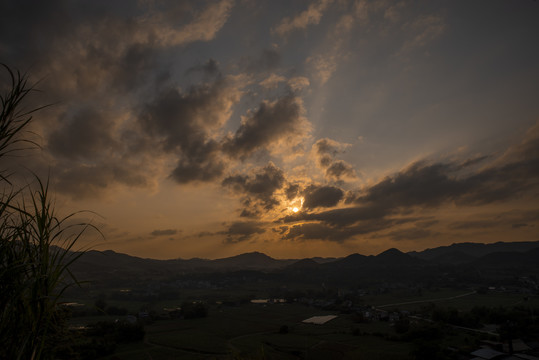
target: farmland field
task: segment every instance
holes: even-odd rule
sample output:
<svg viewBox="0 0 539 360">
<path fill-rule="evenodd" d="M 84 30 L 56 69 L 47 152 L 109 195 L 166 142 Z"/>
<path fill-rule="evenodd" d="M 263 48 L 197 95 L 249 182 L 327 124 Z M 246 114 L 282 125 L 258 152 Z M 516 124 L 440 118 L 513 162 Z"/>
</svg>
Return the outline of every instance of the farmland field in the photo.
<svg viewBox="0 0 539 360">
<path fill-rule="evenodd" d="M 397 332 L 393 321 L 374 319 L 368 321 L 360 320 L 353 310 L 343 314 L 337 309 L 327 310 L 299 303 L 271 303 L 265 304 L 208 302 L 208 316 L 191 319 L 158 319 L 145 325 L 145 335 L 143 343 L 118 344 L 114 354 L 106 359 L 220 359 L 355 359 L 359 358 L 374 359 L 413 359 L 417 344 L 414 339 Z M 435 305 L 439 309 L 454 309 L 465 312 L 476 306 L 497 307 L 510 307 L 524 304 L 530 307 L 539 307 L 539 299 L 533 296 L 525 297 L 519 294 L 492 292 L 481 294 L 465 289 L 442 289 L 433 291 L 425 290 L 420 294 L 405 289 L 379 294 L 371 294 L 361 297 L 360 306 L 371 306 L 391 312 L 397 309 L 408 311 L 411 315 L 420 313 L 422 308 Z M 433 326 L 443 329 L 442 334 L 436 341 L 441 348 L 455 348 L 465 352 L 477 345 L 479 339 L 488 339 L 489 335 L 441 324 L 436 324 L 419 316 L 410 316 L 411 329 L 421 329 Z M 323 325 L 308 324 L 301 322 L 311 316 L 339 315 Z M 71 323 L 78 324 L 113 319 L 113 316 L 95 316 L 73 318 Z M 183 300 L 153 302 L 154 311 L 167 306 L 179 306 Z M 131 311 L 140 307 L 142 303 L 127 304 L 110 301 L 112 305 L 124 305 Z M 206 294 L 201 291 L 196 298 L 204 299 Z"/>
<path fill-rule="evenodd" d="M 354 359 L 360 354 L 371 354 L 370 358 L 376 358 L 375 353 L 388 359 L 408 359 L 411 348 L 408 343 L 386 340 L 380 336 L 358 336 L 352 333 L 357 326 L 350 315 L 342 315 L 324 325 L 305 324 L 300 321 L 312 316 L 334 314 L 335 312 L 324 311 L 298 304 L 283 304 L 257 305 L 250 304 L 236 307 L 215 306 L 211 308 L 209 317 L 198 319 L 186 319 L 163 320 L 147 326 L 145 343 L 131 346 L 125 345 L 118 347 L 116 354 L 109 359 L 210 359 L 296 359 L 300 358 L 313 359 Z M 393 332 L 387 322 L 378 324 L 372 329 L 381 330 L 388 333 Z M 279 333 L 282 326 L 287 326 L 288 333 Z M 372 328 L 372 323 L 364 329 Z"/>
</svg>

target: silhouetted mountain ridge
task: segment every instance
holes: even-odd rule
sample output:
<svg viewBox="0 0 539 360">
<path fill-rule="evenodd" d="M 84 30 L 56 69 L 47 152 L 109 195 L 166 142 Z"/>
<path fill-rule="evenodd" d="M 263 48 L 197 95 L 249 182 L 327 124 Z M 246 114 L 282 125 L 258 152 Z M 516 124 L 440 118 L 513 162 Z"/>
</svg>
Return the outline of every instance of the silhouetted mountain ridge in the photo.
<svg viewBox="0 0 539 360">
<path fill-rule="evenodd" d="M 421 251 L 413 251 L 407 253 L 410 255 L 427 260 L 432 260 L 436 258 L 452 252 L 457 252 L 470 257 L 478 258 L 496 252 L 525 252 L 539 247 L 539 241 L 534 241 L 530 242 L 499 242 L 486 244 L 484 243 L 477 243 L 469 242 L 457 243 L 447 246 L 442 246 Z"/>
<path fill-rule="evenodd" d="M 194 273 L 225 272 L 242 270 L 270 272 L 294 273 L 296 277 L 323 276 L 339 278 L 364 274 L 376 274 L 382 276 L 416 276 L 427 267 L 446 266 L 460 266 L 481 268 L 512 267 L 537 267 L 539 263 L 539 242 L 517 242 L 488 244 L 472 243 L 462 243 L 414 252 L 405 253 L 395 248 L 389 249 L 377 255 L 366 256 L 356 253 L 338 259 L 316 258 L 294 259 L 276 259 L 260 252 L 253 252 L 241 254 L 230 257 L 212 260 L 198 258 L 167 260 L 146 259 L 116 252 L 111 250 L 101 251 L 92 250 L 84 253 L 70 268 L 83 279 L 96 278 L 113 275 L 121 276 L 150 277 L 157 275 L 167 276 L 177 274 Z"/>
<path fill-rule="evenodd" d="M 284 264 L 280 262 L 287 260 L 277 260 L 263 253 L 254 251 L 256 252 L 245 253 L 230 257 L 226 258 L 217 259 L 209 262 L 217 267 L 222 267 L 242 269 L 268 269 L 282 267 Z"/>
<path fill-rule="evenodd" d="M 314 260 L 309 258 L 305 258 L 307 259 L 302 259 L 295 262 L 287 266 L 286 269 L 291 270 L 308 270 L 319 269 L 321 265 L 322 264 L 320 264 Z"/>
</svg>

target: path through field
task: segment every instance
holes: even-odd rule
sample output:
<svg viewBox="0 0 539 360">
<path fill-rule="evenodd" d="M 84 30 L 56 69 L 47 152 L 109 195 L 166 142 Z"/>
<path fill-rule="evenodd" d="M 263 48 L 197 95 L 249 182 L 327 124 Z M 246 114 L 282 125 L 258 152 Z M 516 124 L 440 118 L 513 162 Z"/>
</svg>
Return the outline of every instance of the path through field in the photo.
<svg viewBox="0 0 539 360">
<path fill-rule="evenodd" d="M 374 306 L 375 308 L 379 308 L 404 305 L 415 304 L 429 302 L 434 302 L 451 300 L 471 295 L 476 294 L 476 290 L 471 292 L 467 293 L 450 297 L 431 299 L 424 299 L 420 300 L 412 301 L 397 303 L 387 304 Z"/>
</svg>

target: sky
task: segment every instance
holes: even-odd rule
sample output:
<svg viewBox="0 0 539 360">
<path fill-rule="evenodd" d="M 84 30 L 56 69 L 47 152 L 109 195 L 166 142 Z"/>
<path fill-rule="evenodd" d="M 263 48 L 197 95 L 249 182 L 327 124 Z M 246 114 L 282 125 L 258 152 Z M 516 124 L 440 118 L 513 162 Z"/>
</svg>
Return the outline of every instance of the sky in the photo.
<svg viewBox="0 0 539 360">
<path fill-rule="evenodd" d="M 333 257 L 354 253 L 375 254 L 393 247 L 407 252 L 460 242 L 539 241 L 539 46 L 539 3 L 535 1 L 489 1 L 250 0 L 28 1 L 9 0 L 0 2 L 0 61 L 27 74 L 37 90 L 24 106 L 51 105 L 35 114 L 27 135 L 40 146 L 11 157 L 5 164 L 21 184 L 34 184 L 33 173 L 49 180 L 59 214 L 77 212 L 72 222 L 92 222 L 104 236 L 90 230 L 78 245 L 99 250 L 107 249 L 147 258 L 220 258 L 258 250 L 276 258 Z"/>
</svg>

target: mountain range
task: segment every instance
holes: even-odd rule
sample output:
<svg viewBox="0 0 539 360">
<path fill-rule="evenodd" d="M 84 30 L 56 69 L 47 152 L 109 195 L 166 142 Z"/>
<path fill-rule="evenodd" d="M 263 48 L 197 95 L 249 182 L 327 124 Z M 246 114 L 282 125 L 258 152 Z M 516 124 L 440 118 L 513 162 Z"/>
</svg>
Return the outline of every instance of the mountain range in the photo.
<svg viewBox="0 0 539 360">
<path fill-rule="evenodd" d="M 367 256 L 356 253 L 340 258 L 276 259 L 259 252 L 251 252 L 230 257 L 212 260 L 195 258 L 191 259 L 158 260 L 141 258 L 115 252 L 111 250 L 103 251 L 90 250 L 83 254 L 71 267 L 72 271 L 85 277 L 96 278 L 113 274 L 120 276 L 136 275 L 141 277 L 193 273 L 208 273 L 238 271 L 282 272 L 304 276 L 308 273 L 339 277 L 347 273 L 369 272 L 375 271 L 380 274 L 385 273 L 396 276 L 423 272 L 425 267 L 457 267 L 461 269 L 476 268 L 530 267 L 535 268 L 539 267 L 539 241 L 534 242 L 500 242 L 488 244 L 466 242 L 406 253 L 393 248 L 376 255 Z M 398 273 L 393 271 L 399 269 Z"/>
</svg>

